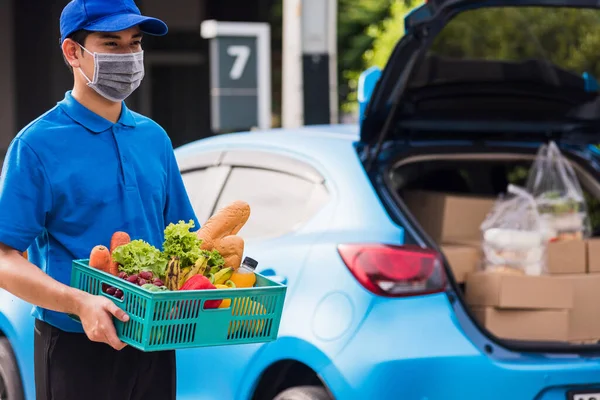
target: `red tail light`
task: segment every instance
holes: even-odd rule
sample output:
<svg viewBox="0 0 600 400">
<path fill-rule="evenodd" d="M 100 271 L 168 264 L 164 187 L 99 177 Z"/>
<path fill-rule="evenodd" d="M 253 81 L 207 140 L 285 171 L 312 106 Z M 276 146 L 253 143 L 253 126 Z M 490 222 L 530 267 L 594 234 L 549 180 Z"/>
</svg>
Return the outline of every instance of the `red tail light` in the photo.
<svg viewBox="0 0 600 400">
<path fill-rule="evenodd" d="M 446 278 L 441 257 L 437 252 L 415 246 L 396 246 L 380 244 L 345 244 L 338 246 L 338 250 L 345 264 L 360 283 L 368 290 L 378 295 L 395 297 L 420 295 L 445 291 Z"/>
</svg>

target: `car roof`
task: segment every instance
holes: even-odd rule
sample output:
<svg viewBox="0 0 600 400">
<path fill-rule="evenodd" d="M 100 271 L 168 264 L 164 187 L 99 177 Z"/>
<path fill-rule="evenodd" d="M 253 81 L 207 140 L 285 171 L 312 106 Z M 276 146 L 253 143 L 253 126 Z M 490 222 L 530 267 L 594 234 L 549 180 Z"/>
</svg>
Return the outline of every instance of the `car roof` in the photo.
<svg viewBox="0 0 600 400">
<path fill-rule="evenodd" d="M 177 148 L 176 152 L 178 156 L 184 156 L 198 152 L 214 150 L 219 149 L 236 147 L 253 148 L 268 148 L 274 151 L 280 150 L 295 153 L 306 153 L 306 149 L 317 159 L 321 159 L 323 155 L 327 155 L 334 148 L 338 149 L 342 146 L 352 147 L 359 139 L 359 129 L 357 124 L 338 125 L 320 125 L 308 126 L 292 129 L 285 129 L 279 128 L 260 131 L 240 132 L 213 136 L 195 141 Z"/>
<path fill-rule="evenodd" d="M 357 125 L 317 125 L 292 129 L 273 129 L 260 131 L 242 132 L 217 135 L 192 142 L 176 149 L 176 157 L 181 168 L 192 169 L 204 164 L 207 160 L 202 161 L 197 158 L 200 154 L 211 154 L 207 162 L 211 163 L 221 159 L 223 152 L 243 151 L 258 152 L 257 157 L 261 157 L 260 152 L 267 152 L 277 156 L 292 158 L 305 163 L 317 169 L 324 178 L 334 180 L 345 179 L 349 176 L 353 176 L 363 168 L 356 150 L 355 145 L 359 138 L 359 130 Z M 339 169 L 340 164 L 345 167 Z"/>
</svg>

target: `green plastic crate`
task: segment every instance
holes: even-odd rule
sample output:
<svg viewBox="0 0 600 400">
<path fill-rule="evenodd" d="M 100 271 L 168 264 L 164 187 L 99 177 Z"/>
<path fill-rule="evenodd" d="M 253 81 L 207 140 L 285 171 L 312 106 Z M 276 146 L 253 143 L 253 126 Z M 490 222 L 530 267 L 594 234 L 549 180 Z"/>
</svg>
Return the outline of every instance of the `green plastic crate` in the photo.
<svg viewBox="0 0 600 400">
<path fill-rule="evenodd" d="M 197 347 L 229 345 L 269 342 L 277 338 L 287 287 L 256 273 L 256 287 L 246 288 L 180 291 L 150 292 L 125 280 L 88 266 L 88 260 L 73 260 L 71 286 L 95 295 L 103 295 L 110 299 L 131 317 L 128 322 L 122 322 L 114 318 L 117 334 L 121 341 L 146 352 Z M 232 299 L 229 308 L 204 309 L 204 301 L 217 299 Z M 123 291 L 123 301 L 105 293 L 101 289 L 103 285 L 112 286 Z"/>
</svg>

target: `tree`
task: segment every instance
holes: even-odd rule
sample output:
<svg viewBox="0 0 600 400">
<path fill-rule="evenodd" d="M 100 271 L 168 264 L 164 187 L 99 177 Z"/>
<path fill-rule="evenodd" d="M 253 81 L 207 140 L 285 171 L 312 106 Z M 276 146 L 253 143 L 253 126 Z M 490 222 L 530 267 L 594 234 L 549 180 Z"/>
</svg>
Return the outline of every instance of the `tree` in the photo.
<svg viewBox="0 0 600 400">
<path fill-rule="evenodd" d="M 448 57 L 512 61 L 521 61 L 535 59 L 548 61 L 560 68 L 579 74 L 586 72 L 592 73 L 596 77 L 600 76 L 600 11 L 592 9 L 557 7 L 502 7 L 475 9 L 461 13 L 447 24 L 435 40 L 431 50 L 435 54 Z"/>
<path fill-rule="evenodd" d="M 343 112 L 350 112 L 355 105 L 356 95 L 356 78 L 365 67 L 364 55 L 373 45 L 373 41 L 377 38 L 368 31 L 389 19 L 392 5 L 397 0 L 338 0 L 338 83 L 341 108 Z"/>
<path fill-rule="evenodd" d="M 346 112 L 352 112 L 356 110 L 357 106 L 356 87 L 360 73 L 366 69 L 372 66 L 384 67 L 397 42 L 402 36 L 404 32 L 404 17 L 409 11 L 418 5 L 422 4 L 423 0 L 408 0 L 402 1 L 394 0 L 388 3 L 387 16 L 381 20 L 372 21 L 366 27 L 364 32 L 365 38 L 361 40 L 370 45 L 366 49 L 360 48 L 362 52 L 359 60 L 355 60 L 353 63 L 343 70 L 343 76 L 347 83 L 349 89 L 342 106 L 342 110 Z"/>
</svg>

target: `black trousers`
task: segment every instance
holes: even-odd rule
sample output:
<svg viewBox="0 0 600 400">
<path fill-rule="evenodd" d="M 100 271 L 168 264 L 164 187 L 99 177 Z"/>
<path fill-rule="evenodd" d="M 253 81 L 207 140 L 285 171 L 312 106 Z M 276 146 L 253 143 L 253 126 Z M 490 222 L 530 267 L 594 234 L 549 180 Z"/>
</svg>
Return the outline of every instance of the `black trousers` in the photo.
<svg viewBox="0 0 600 400">
<path fill-rule="evenodd" d="M 176 364 L 174 351 L 150 352 L 146 353 L 129 346 L 119 351 L 114 350 L 109 345 L 90 341 L 85 334 L 71 333 L 60 330 L 40 320 L 35 321 L 34 357 L 35 363 L 36 400 L 43 400 L 172 400 L 176 400 Z"/>
</svg>

